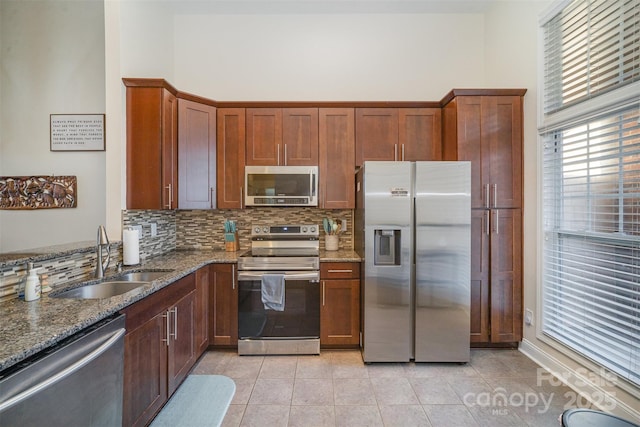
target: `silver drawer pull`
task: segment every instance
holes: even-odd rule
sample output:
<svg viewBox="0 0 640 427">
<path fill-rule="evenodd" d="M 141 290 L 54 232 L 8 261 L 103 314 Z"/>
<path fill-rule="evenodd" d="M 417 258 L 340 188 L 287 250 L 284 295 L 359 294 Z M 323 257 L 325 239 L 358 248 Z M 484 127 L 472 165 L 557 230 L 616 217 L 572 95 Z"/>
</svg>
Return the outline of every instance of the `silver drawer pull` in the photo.
<svg viewBox="0 0 640 427">
<path fill-rule="evenodd" d="M 326 272 L 331 273 L 351 273 L 354 271 L 351 269 L 341 269 L 343 270 L 337 269 L 330 269 Z"/>
</svg>

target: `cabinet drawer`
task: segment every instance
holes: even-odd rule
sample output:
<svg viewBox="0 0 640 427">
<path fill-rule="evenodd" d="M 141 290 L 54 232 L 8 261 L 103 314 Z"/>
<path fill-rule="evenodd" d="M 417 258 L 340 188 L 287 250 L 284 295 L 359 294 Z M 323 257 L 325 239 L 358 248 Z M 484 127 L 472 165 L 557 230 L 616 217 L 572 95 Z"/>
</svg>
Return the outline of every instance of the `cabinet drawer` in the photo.
<svg viewBox="0 0 640 427">
<path fill-rule="evenodd" d="M 343 262 L 345 263 L 335 262 L 330 263 L 320 263 L 320 273 L 321 279 L 341 279 L 360 278 L 360 263 Z"/>
</svg>

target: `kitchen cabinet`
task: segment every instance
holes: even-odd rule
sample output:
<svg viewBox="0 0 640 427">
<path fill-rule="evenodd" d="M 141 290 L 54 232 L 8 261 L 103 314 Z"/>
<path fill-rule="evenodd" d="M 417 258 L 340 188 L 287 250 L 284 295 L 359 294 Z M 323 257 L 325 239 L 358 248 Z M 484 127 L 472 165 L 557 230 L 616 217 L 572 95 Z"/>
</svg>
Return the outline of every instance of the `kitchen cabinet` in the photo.
<svg viewBox="0 0 640 427">
<path fill-rule="evenodd" d="M 398 146 L 399 156 L 398 160 L 409 161 L 436 161 L 442 159 L 441 122 L 441 112 L 440 108 L 400 108 L 398 111 L 398 119 L 399 123 L 398 128 Z"/>
<path fill-rule="evenodd" d="M 520 341 L 522 337 L 522 260 L 521 238 L 522 222 L 520 209 L 500 209 L 488 210 L 472 209 L 471 242 L 471 343 L 511 343 Z"/>
<path fill-rule="evenodd" d="M 465 160 L 471 162 L 472 179 L 471 272 L 471 342 L 477 345 L 514 344 L 522 339 L 522 188 L 522 100 L 525 90 L 515 89 L 493 91 L 487 90 L 485 94 L 466 94 L 462 91 L 453 91 L 443 110 L 443 160 Z M 463 94 L 457 97 L 456 92 Z"/>
<path fill-rule="evenodd" d="M 217 108 L 217 147 L 216 151 L 217 203 L 217 209 L 243 208 L 245 153 L 245 108 Z"/>
<path fill-rule="evenodd" d="M 126 86 L 126 133 L 127 137 L 126 150 L 127 156 L 126 169 L 127 209 L 177 209 L 178 176 L 177 153 L 177 99 L 174 93 L 159 81 L 151 80 L 141 83 L 135 79 L 123 79 Z M 143 84 L 154 85 L 149 87 Z"/>
<path fill-rule="evenodd" d="M 178 108 L 178 209 L 216 209 L 216 107 L 184 99 L 178 99 Z"/>
<path fill-rule="evenodd" d="M 472 176 L 472 208 L 522 208 L 523 139 L 522 96 L 525 90 L 521 90 L 522 95 L 504 96 L 458 96 L 445 106 L 443 115 L 445 122 L 444 134 L 445 160 L 471 160 Z"/>
<path fill-rule="evenodd" d="M 153 418 L 186 376 L 196 360 L 193 335 L 195 275 L 191 274 L 124 309 L 126 317 L 124 372 L 123 426 L 144 426 Z"/>
<path fill-rule="evenodd" d="M 439 108 L 357 108 L 356 113 L 356 166 L 361 166 L 364 161 L 373 160 L 400 161 L 418 161 L 441 160 L 441 113 Z"/>
<path fill-rule="evenodd" d="M 360 267 L 358 263 L 351 263 L 334 262 L 330 263 L 321 263 L 320 269 L 321 289 L 321 325 L 320 338 L 322 346 L 340 346 L 345 347 L 358 346 L 360 342 Z"/>
<path fill-rule="evenodd" d="M 209 302 L 210 282 L 212 277 L 211 270 L 212 266 L 206 266 L 197 270 L 195 274 L 195 313 L 194 336 L 196 352 L 196 358 L 203 354 L 207 348 L 209 343 L 209 335 L 208 331 L 209 317 L 210 312 L 209 307 Z"/>
<path fill-rule="evenodd" d="M 318 165 L 318 108 L 246 108 L 246 165 L 306 165 Z"/>
<path fill-rule="evenodd" d="M 319 108 L 319 175 L 320 185 L 319 194 L 320 198 L 319 207 L 327 209 L 355 209 L 355 141 L 354 108 Z"/>
<path fill-rule="evenodd" d="M 210 310 L 209 339 L 210 344 L 216 346 L 233 347 L 237 346 L 238 336 L 238 291 L 236 279 L 236 264 L 212 264 L 212 278 L 209 298 L 210 304 Z"/>
<path fill-rule="evenodd" d="M 356 165 L 361 167 L 364 161 L 372 160 L 399 160 L 398 153 L 398 108 L 356 108 Z"/>
</svg>

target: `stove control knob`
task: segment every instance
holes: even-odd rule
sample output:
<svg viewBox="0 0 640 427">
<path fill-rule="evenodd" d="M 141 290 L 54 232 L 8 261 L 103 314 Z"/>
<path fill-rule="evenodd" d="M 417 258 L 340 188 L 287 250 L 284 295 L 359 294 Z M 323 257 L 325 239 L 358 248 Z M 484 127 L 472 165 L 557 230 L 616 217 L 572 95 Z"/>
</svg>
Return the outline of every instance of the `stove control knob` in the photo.
<svg viewBox="0 0 640 427">
<path fill-rule="evenodd" d="M 261 230 L 260 227 L 255 227 L 254 230 L 255 233 L 258 234 L 259 234 Z"/>
<path fill-rule="evenodd" d="M 304 227 L 302 227 L 302 232 L 305 233 L 307 232 L 307 227 L 302 226 Z"/>
<path fill-rule="evenodd" d="M 269 228 L 265 226 L 264 228 L 263 226 L 263 231 L 264 233 L 268 233 L 269 232 Z"/>
<path fill-rule="evenodd" d="M 313 233 L 315 233 L 316 229 L 316 228 L 315 226 L 311 226 L 310 228 L 310 232 Z"/>
</svg>

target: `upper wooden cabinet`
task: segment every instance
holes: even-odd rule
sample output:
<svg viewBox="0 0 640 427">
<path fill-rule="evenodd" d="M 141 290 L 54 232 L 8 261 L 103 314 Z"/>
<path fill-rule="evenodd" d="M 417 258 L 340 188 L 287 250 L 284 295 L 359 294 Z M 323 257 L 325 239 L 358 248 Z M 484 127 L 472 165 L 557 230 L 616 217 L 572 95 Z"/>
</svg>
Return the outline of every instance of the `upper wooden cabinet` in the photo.
<svg viewBox="0 0 640 427">
<path fill-rule="evenodd" d="M 327 209 L 350 209 L 355 208 L 355 153 L 354 108 L 319 108 L 319 172 L 320 187 L 319 194 L 320 198 L 319 207 Z"/>
<path fill-rule="evenodd" d="M 218 209 L 235 208 L 243 208 L 244 188 L 245 144 L 245 108 L 217 108 L 217 187 L 218 191 L 217 204 Z"/>
<path fill-rule="evenodd" d="M 126 91 L 126 106 L 127 158 L 126 165 L 127 175 L 126 184 L 127 192 L 126 196 L 128 209 L 174 209 L 178 207 L 177 136 L 177 98 L 170 90 L 159 85 L 150 87 L 138 86 L 131 86 L 129 81 L 125 79 Z"/>
<path fill-rule="evenodd" d="M 521 90 L 522 95 L 502 96 L 456 96 L 443 109 L 443 143 L 445 160 L 471 160 L 472 176 L 472 208 L 518 208 L 522 206 L 523 141 L 522 130 L 523 125 L 522 96 L 525 90 Z"/>
<path fill-rule="evenodd" d="M 373 160 L 402 161 L 414 161 L 441 160 L 441 113 L 439 108 L 357 108 L 356 113 L 356 165 L 361 166 L 364 161 Z"/>
<path fill-rule="evenodd" d="M 398 156 L 398 108 L 356 108 L 356 166 L 362 166 L 364 161 L 373 160 L 401 160 Z"/>
<path fill-rule="evenodd" d="M 399 160 L 408 161 L 436 161 L 442 159 L 441 124 L 441 108 L 398 108 L 399 134 L 398 140 L 399 154 Z"/>
<path fill-rule="evenodd" d="M 179 190 L 178 209 L 216 209 L 216 108 L 211 106 L 184 99 L 178 99 L 178 180 Z"/>
<path fill-rule="evenodd" d="M 318 165 L 318 108 L 246 108 L 246 165 Z"/>
</svg>

